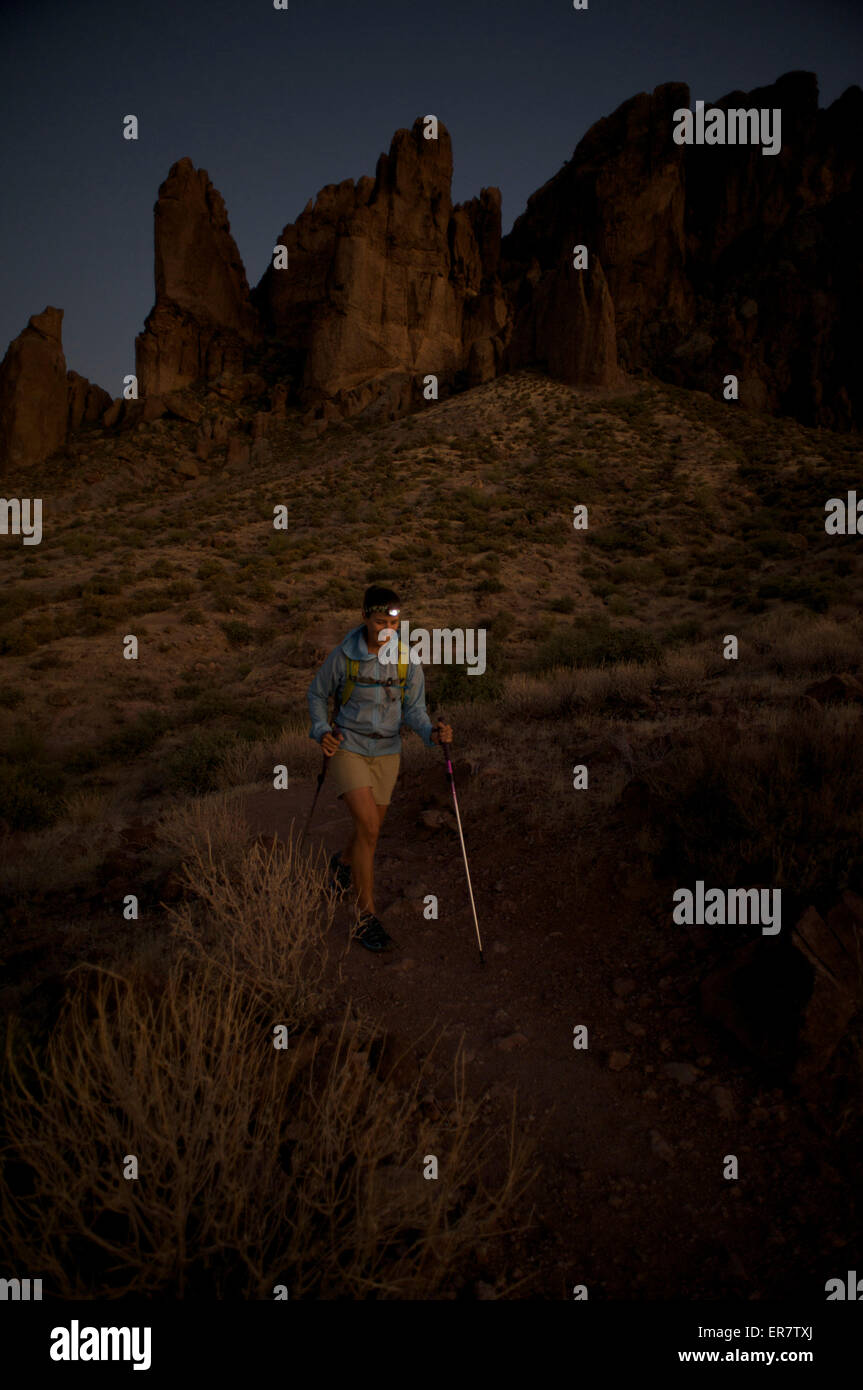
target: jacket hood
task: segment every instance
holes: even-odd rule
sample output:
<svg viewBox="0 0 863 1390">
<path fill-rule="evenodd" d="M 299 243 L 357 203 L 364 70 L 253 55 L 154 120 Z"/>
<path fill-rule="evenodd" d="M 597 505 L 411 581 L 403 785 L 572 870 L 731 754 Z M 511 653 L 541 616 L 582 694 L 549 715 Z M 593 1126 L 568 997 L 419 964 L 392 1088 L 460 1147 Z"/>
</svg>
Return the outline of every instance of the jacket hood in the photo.
<svg viewBox="0 0 863 1390">
<path fill-rule="evenodd" d="M 372 660 L 375 654 L 369 653 L 365 636 L 365 625 L 361 624 L 349 632 L 342 640 L 340 644 L 341 649 L 347 658 L 353 660 Z M 408 650 L 402 646 L 400 641 L 400 660 L 407 660 L 409 656 Z"/>
<path fill-rule="evenodd" d="M 347 658 L 354 660 L 364 660 L 370 657 L 365 638 L 365 628 L 364 624 L 356 627 L 345 636 L 340 644 L 342 650 Z"/>
</svg>

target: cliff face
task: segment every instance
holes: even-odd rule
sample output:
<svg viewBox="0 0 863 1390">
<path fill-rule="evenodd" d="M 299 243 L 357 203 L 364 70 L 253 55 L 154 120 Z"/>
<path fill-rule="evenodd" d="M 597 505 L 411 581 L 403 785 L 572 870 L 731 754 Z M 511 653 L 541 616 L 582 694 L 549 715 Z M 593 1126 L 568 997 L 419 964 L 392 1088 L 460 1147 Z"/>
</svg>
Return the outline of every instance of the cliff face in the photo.
<svg viewBox="0 0 863 1390">
<path fill-rule="evenodd" d="M 531 360 L 547 363 L 549 371 L 575 382 L 586 380 L 584 356 L 590 356 L 583 330 L 592 331 L 598 351 L 596 381 L 611 380 L 617 363 L 627 369 L 649 365 L 651 345 L 674 338 L 693 311 L 693 292 L 686 273 L 684 150 L 672 141 L 672 111 L 688 104 L 688 89 L 676 83 L 633 98 L 589 130 L 564 168 L 535 194 L 502 245 L 502 274 L 516 312 L 507 365 L 521 365 Z M 572 249 L 584 244 L 589 256 L 587 271 L 572 271 Z M 574 349 L 562 363 L 559 338 L 573 315 L 577 324 L 568 330 Z M 597 308 L 595 318 L 584 318 L 577 290 L 580 283 Z M 545 302 L 555 303 L 565 287 L 565 302 L 541 324 L 536 315 Z"/>
<path fill-rule="evenodd" d="M 67 374 L 61 335 L 63 310 L 48 306 L 41 314 L 31 316 L 26 328 L 12 341 L 0 366 L 0 466 L 4 477 L 39 462 L 64 444 L 67 430 L 68 393 Z"/>
<path fill-rule="evenodd" d="M 761 145 L 676 145 L 672 138 L 674 110 L 690 106 L 689 88 L 673 83 L 631 100 L 589 130 L 566 166 L 533 196 L 502 246 L 503 277 L 518 311 L 509 361 L 514 365 L 533 356 L 558 375 L 568 375 L 554 366 L 560 323 L 553 324 L 551 343 L 540 333 L 530 345 L 534 295 L 524 293 L 523 278 L 532 276 L 540 293 L 564 263 L 573 243 L 584 243 L 603 272 L 613 305 L 618 360 L 628 370 L 645 369 L 678 384 L 719 394 L 725 374 L 738 375 L 741 402 L 831 428 L 860 427 L 863 416 L 861 353 L 853 327 L 863 309 L 861 179 L 855 146 L 863 129 L 863 92 L 853 86 L 825 112 L 817 109 L 817 83 L 813 74 L 793 73 L 760 90 L 730 93 L 709 107 L 781 110 L 782 149 L 775 155 L 763 155 Z M 526 355 L 519 333 L 529 334 Z"/>
<path fill-rule="evenodd" d="M 269 388 L 278 409 L 289 395 L 325 419 L 371 410 L 398 414 L 422 399 L 424 376 L 435 374 L 443 395 L 532 363 L 573 384 L 614 385 L 624 373 L 642 371 L 719 396 L 727 373 L 736 374 L 743 405 L 793 415 L 808 424 L 846 430 L 863 425 L 863 358 L 858 327 L 863 313 L 863 202 L 859 150 L 863 124 L 863 91 L 853 86 L 827 110 L 819 110 L 815 75 L 790 72 L 770 86 L 707 103 L 708 108 L 781 111 L 781 148 L 773 155 L 754 144 L 677 144 L 674 112 L 691 106 L 688 87 L 670 83 L 632 98 L 591 127 L 563 168 L 533 195 L 507 237 L 501 238 L 501 199 L 495 187 L 456 207 L 451 200 L 452 146 L 444 125 L 428 140 L 423 119 L 396 133 L 372 176 L 325 186 L 277 239 L 287 252 L 287 268 L 270 267 L 251 293 L 220 193 L 186 158 L 173 165 L 155 204 L 155 303 L 135 344 L 140 396 L 162 397 L 190 384 L 209 385 L 236 402 Z M 48 309 L 10 347 L 0 371 L 0 413 L 5 461 L 33 462 L 63 444 L 65 432 L 104 414 L 106 394 L 65 369 L 60 338 L 62 311 Z M 586 267 L 572 264 L 576 246 L 586 248 Z"/>
<path fill-rule="evenodd" d="M 426 139 L 419 119 L 410 130 L 397 131 L 387 154 L 379 157 L 375 177 L 326 186 L 277 240 L 288 252 L 288 269 L 268 269 L 253 295 L 267 329 L 286 347 L 304 402 L 326 398 L 344 414 L 354 413 L 384 388 L 395 403 L 406 404 L 419 393 L 421 376 L 431 372 L 450 385 L 463 373 L 466 384 L 492 377 L 499 366 L 506 309 L 497 278 L 500 238 L 500 193 L 489 188 L 471 202 L 454 207 L 451 199 L 452 153 L 449 133 L 439 124 L 437 139 Z"/>
<path fill-rule="evenodd" d="M 795 72 L 749 94 L 733 93 L 715 105 L 782 109 L 782 150 L 775 156 L 762 156 L 759 147 L 693 147 L 686 149 L 687 251 L 697 311 L 691 325 L 703 335 L 700 344 L 685 340 L 654 369 L 668 380 L 715 391 L 725 371 L 739 374 L 743 403 L 798 417 L 803 423 L 837 429 L 860 428 L 863 423 L 863 367 L 858 328 L 863 307 L 863 197 L 859 153 L 863 124 L 863 91 L 850 87 L 829 109 L 818 111 L 815 75 Z"/>
<path fill-rule="evenodd" d="M 300 401 L 326 415 L 350 415 L 379 399 L 392 412 L 421 399 L 423 375 L 433 372 L 445 390 L 471 385 L 518 366 L 536 364 L 573 384 L 614 385 L 625 371 L 646 370 L 678 384 L 720 394 L 726 374 L 738 375 L 741 403 L 832 428 L 859 427 L 863 416 L 863 377 L 856 327 L 863 309 L 861 182 L 857 149 L 863 121 L 863 92 L 852 86 L 829 110 L 818 111 L 815 75 L 790 72 L 771 86 L 706 102 L 708 107 L 781 110 L 781 150 L 764 155 L 761 144 L 677 144 L 674 112 L 690 106 L 689 87 L 673 82 L 634 97 L 589 129 L 564 167 L 534 194 L 508 236 L 501 239 L 499 190 L 491 188 L 459 207 L 451 202 L 452 151 L 449 133 L 439 124 L 437 139 L 425 139 L 423 121 L 397 133 L 372 177 L 326 186 L 277 240 L 287 250 L 287 269 L 269 268 L 250 296 L 218 193 L 186 159 L 174 167 L 157 204 L 157 301 L 138 351 L 144 390 L 155 391 L 241 369 L 245 347 L 262 340 L 273 345 Z M 574 247 L 586 247 L 587 268 L 573 267 Z"/>
<path fill-rule="evenodd" d="M 207 381 L 242 372 L 244 351 L 258 336 L 257 318 L 249 299 L 249 289 L 242 261 L 232 236 L 223 198 L 211 183 L 205 170 L 196 170 L 187 157 L 174 165 L 160 188 L 154 211 L 156 302 L 145 323 L 144 331 L 136 340 L 136 370 L 140 395 L 160 394 L 199 381 Z"/>
</svg>

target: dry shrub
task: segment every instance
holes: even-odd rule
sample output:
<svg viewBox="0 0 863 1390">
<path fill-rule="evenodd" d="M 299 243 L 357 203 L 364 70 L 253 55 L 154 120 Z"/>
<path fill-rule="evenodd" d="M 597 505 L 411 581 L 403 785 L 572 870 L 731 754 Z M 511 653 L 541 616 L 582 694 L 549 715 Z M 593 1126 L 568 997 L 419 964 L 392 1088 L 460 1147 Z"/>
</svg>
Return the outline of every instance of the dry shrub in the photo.
<svg viewBox="0 0 863 1390">
<path fill-rule="evenodd" d="M 301 1129 L 291 1171 L 298 1165 L 302 1185 L 291 1218 L 292 1247 L 302 1252 L 303 1260 L 287 1257 L 298 1296 L 332 1296 L 426 1298 L 452 1289 L 454 1278 L 470 1254 L 501 1230 L 513 1205 L 523 1196 L 534 1176 L 528 1169 L 532 1144 L 516 1137 L 515 1110 L 507 1130 L 488 1131 L 476 1105 L 466 1097 L 463 1054 L 460 1047 L 453 1064 L 453 1096 L 444 1108 L 420 1098 L 428 1088 L 428 1057 L 409 1092 L 399 1092 L 382 1084 L 368 1068 L 368 1039 L 343 1031 L 322 1082 L 309 1070 L 304 1093 L 310 1119 L 307 1133 Z M 484 1177 L 485 1162 L 502 1143 L 505 1174 L 497 1186 Z M 438 1160 L 438 1179 L 425 1180 L 422 1169 L 431 1155 Z M 350 1272 L 350 1286 L 344 1287 L 345 1264 Z M 333 1217 L 337 1235 L 332 1239 Z"/>
<path fill-rule="evenodd" d="M 74 826 L 90 826 L 106 823 L 115 798 L 111 793 L 99 788 L 86 788 L 70 792 L 64 799 L 66 818 Z"/>
<path fill-rule="evenodd" d="M 308 776 L 320 770 L 321 754 L 319 745 L 308 736 L 308 724 L 294 722 L 283 727 L 277 738 L 238 743 L 226 752 L 215 775 L 219 787 L 226 790 L 272 780 L 274 766 L 283 765 L 289 768 L 291 777 Z"/>
<path fill-rule="evenodd" d="M 273 1047 L 272 1016 L 239 980 L 206 962 L 191 970 L 179 959 L 157 1000 L 148 996 L 137 980 L 98 970 L 82 971 L 41 1062 L 32 1051 L 22 1060 L 8 1046 L 3 1081 L 5 1159 L 0 1179 L 0 1244 L 7 1267 L 38 1269 L 52 1294 L 64 1298 L 110 1298 L 126 1294 L 271 1298 L 275 1284 L 286 1284 L 291 1298 L 428 1297 L 449 1288 L 470 1251 L 493 1236 L 527 1184 L 527 1148 L 509 1131 L 508 1173 L 495 1189 L 483 1181 L 482 1168 L 490 1137 L 464 1094 L 463 1070 L 456 1061 L 454 1098 L 439 1119 L 418 1098 L 430 1085 L 423 1068 L 410 1092 L 396 1092 L 370 1065 L 364 1029 L 349 1030 L 347 1016 L 328 1059 L 311 1060 L 321 1040 L 291 1033 L 287 1051 Z M 425 1182 L 420 1173 L 429 1153 L 439 1158 L 439 1180 Z M 130 1154 L 140 1162 L 138 1180 L 122 1176 Z"/>
<path fill-rule="evenodd" d="M 765 615 L 753 628 L 753 634 L 766 651 L 765 660 L 769 669 L 781 675 L 809 674 L 816 675 L 860 670 L 863 663 L 863 640 L 861 636 L 859 620 L 841 622 L 829 615 L 798 615 L 790 622 L 787 611 L 777 610 Z"/>
<path fill-rule="evenodd" d="M 280 763 L 289 767 L 293 776 L 303 776 L 319 773 L 321 762 L 321 748 L 309 735 L 310 720 L 307 718 L 286 722 L 275 740 L 269 744 L 271 759 L 269 773 L 271 777 L 273 763 Z"/>
<path fill-rule="evenodd" d="M 551 673 L 547 678 L 521 674 L 508 678 L 502 704 L 507 714 L 512 718 L 538 720 L 564 718 L 576 708 L 576 686 L 579 677 L 586 673 L 565 670 Z"/>
<path fill-rule="evenodd" d="M 663 659 L 662 673 L 664 680 L 670 682 L 675 689 L 685 694 L 689 694 L 700 688 L 707 675 L 708 667 L 708 655 L 704 649 L 685 649 L 666 652 Z"/>
<path fill-rule="evenodd" d="M 635 704 L 649 699 L 652 686 L 661 678 L 661 667 L 656 664 L 641 664 L 628 662 L 619 664 L 610 670 L 611 682 L 604 700 L 607 704 L 610 699 L 619 704 Z M 605 673 L 601 671 L 587 673 L 595 677 Z"/>
<path fill-rule="evenodd" d="M 291 1298 L 422 1298 L 450 1290 L 473 1250 L 496 1234 L 528 1182 L 528 1146 L 516 1141 L 515 1116 L 507 1134 L 489 1134 L 465 1094 L 463 1060 L 457 1056 L 451 1101 L 431 1101 L 428 1057 L 407 1091 L 395 1090 L 368 1021 L 345 1018 L 328 1035 L 314 1017 L 327 997 L 323 971 L 334 903 L 320 892 L 323 872 L 294 843 L 246 846 L 230 867 L 216 860 L 208 836 L 190 846 L 182 870 L 191 898 L 170 910 L 173 952 L 156 985 L 143 960 L 122 973 L 80 966 L 45 1050 L 19 1049 L 10 1030 L 0 1088 L 4 1138 L 0 1188 L 0 1259 L 6 1267 L 38 1270 L 51 1294 L 70 1299 L 142 1295 L 272 1298 L 275 1284 L 286 1284 Z M 488 1147 L 506 1140 L 505 1173 L 496 1186 L 488 1179 Z M 421 1177 L 427 1154 L 439 1159 L 438 1180 Z M 288 1024 L 288 1049 L 274 1047 L 274 1027 Z M 140 1163 L 137 1180 L 122 1176 L 130 1154 Z M 225 805 L 214 820 L 223 827 L 232 824 L 233 808 Z"/>
<path fill-rule="evenodd" d="M 72 890 L 79 884 L 88 880 L 105 856 L 106 842 L 114 837 L 113 827 L 100 826 L 101 835 L 91 830 L 70 828 L 70 824 L 61 822 L 41 830 L 19 832 L 13 839 L 0 838 L 0 891 L 13 897 L 27 899 L 33 895 Z"/>
<path fill-rule="evenodd" d="M 280 1177 L 271 1151 L 283 1108 L 283 1085 L 265 1023 L 249 1005 L 249 999 L 226 974 L 206 967 L 191 978 L 172 970 L 161 996 L 152 1000 L 137 980 L 94 969 L 81 972 L 41 1061 L 30 1051 L 21 1064 L 8 1046 L 3 1097 L 6 1160 L 0 1180 L 0 1233 L 12 1264 L 40 1270 L 51 1293 L 67 1298 L 109 1297 L 128 1292 L 185 1295 L 203 1278 L 208 1256 L 216 1255 L 211 1293 L 224 1295 L 237 1280 L 247 1287 L 272 1248 L 268 1209 L 280 1196 Z M 139 1179 L 127 1181 L 122 1174 L 127 1155 L 138 1157 Z M 27 1172 L 25 1188 L 7 1169 L 10 1157 Z"/>
<path fill-rule="evenodd" d="M 219 766 L 214 775 L 214 779 L 218 787 L 225 790 L 249 788 L 271 776 L 274 763 L 269 757 L 269 743 L 265 741 L 257 741 L 252 743 L 242 742 L 234 745 L 226 751 Z"/>
<path fill-rule="evenodd" d="M 196 798 L 186 798 L 163 811 L 157 824 L 152 860 L 157 867 L 172 864 L 202 850 L 227 867 L 240 857 L 246 845 L 249 832 L 240 797 L 218 792 Z"/>
<path fill-rule="evenodd" d="M 859 889 L 863 875 L 863 761 L 859 756 L 862 717 L 857 707 L 843 707 L 814 712 L 797 710 L 770 714 L 760 722 L 724 738 L 718 753 L 715 731 L 709 725 L 684 740 L 671 754 L 640 770 L 653 795 L 652 826 L 657 847 L 663 848 L 668 872 L 694 873 L 717 884 L 735 886 L 753 878 L 810 899 L 823 892 L 831 896 L 847 887 Z"/>
<path fill-rule="evenodd" d="M 660 669 L 657 665 L 622 662 L 612 666 L 585 668 L 557 668 L 542 676 L 516 675 L 508 681 L 503 707 L 512 716 L 530 719 L 562 719 L 574 713 L 597 711 L 610 703 L 618 705 L 636 704 L 648 698 L 652 687 L 660 677 Z"/>
<path fill-rule="evenodd" d="M 231 977 L 236 975 L 290 1027 L 310 1018 L 324 1002 L 328 936 L 335 914 L 335 899 L 326 891 L 327 867 L 321 855 L 303 850 L 292 836 L 286 843 L 275 839 L 268 845 L 256 840 L 229 863 L 215 856 L 209 840 L 194 845 L 183 863 L 180 875 L 192 897 L 167 911 L 173 933 L 193 960 L 211 965 Z"/>
</svg>

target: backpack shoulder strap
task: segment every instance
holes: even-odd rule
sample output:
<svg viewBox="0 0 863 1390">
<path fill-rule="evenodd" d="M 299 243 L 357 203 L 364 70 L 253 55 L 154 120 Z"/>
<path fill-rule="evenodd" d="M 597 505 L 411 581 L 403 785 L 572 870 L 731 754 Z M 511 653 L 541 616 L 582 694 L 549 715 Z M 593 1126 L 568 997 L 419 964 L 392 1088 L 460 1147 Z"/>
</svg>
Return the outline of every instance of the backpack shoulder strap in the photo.
<svg viewBox="0 0 863 1390">
<path fill-rule="evenodd" d="M 349 699 L 356 681 L 359 669 L 359 663 L 356 659 L 346 658 L 347 670 L 341 689 L 336 691 L 335 697 L 334 718 L 342 705 L 346 703 Z"/>
<path fill-rule="evenodd" d="M 359 672 L 359 660 L 346 658 L 347 672 L 340 690 L 336 691 L 334 715 L 349 699 L 357 680 Z M 405 648 L 401 648 L 400 654 L 404 657 L 398 663 L 398 676 L 402 706 L 406 698 L 407 676 L 410 663 Z"/>
<path fill-rule="evenodd" d="M 407 674 L 410 661 L 406 658 L 398 662 L 398 675 L 402 705 L 404 704 L 406 696 L 407 678 Z"/>
</svg>

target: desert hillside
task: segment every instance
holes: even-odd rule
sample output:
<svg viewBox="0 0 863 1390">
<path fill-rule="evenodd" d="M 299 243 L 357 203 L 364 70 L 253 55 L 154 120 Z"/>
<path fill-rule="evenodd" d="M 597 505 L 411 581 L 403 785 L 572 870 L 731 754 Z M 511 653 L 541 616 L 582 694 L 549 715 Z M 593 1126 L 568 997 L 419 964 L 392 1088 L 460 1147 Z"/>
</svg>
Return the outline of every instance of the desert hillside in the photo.
<svg viewBox="0 0 863 1390">
<path fill-rule="evenodd" d="M 95 1090 L 136 1074 L 130 1097 L 114 1090 L 123 1144 L 155 1132 L 169 1192 L 176 1119 L 166 1101 L 161 1132 L 147 1105 L 158 1074 L 178 1105 L 192 1062 L 154 1022 L 166 999 L 206 1049 L 248 1020 L 291 1019 L 289 1114 L 279 1109 L 249 1034 L 228 1091 L 260 1097 L 259 1115 L 197 1117 L 201 1175 L 233 1192 L 243 1144 L 210 1173 L 206 1125 L 249 1127 L 264 1201 L 276 1162 L 309 1205 L 278 1206 L 279 1255 L 249 1187 L 220 1265 L 172 1266 L 169 1207 L 117 1209 L 96 1161 L 110 1129 L 84 1139 L 78 1115 L 5 1084 L 9 1134 L 23 1156 L 36 1128 L 87 1150 L 67 1188 L 37 1163 L 36 1188 L 58 1205 L 57 1231 L 34 1237 L 14 1168 L 5 1170 L 2 1233 L 11 1249 L 27 1235 L 40 1265 L 74 1290 L 195 1288 L 263 1296 L 281 1259 L 299 1296 L 568 1297 L 577 1283 L 604 1297 L 818 1297 L 841 1249 L 858 1235 L 861 977 L 852 946 L 862 921 L 860 541 L 825 533 L 825 503 L 860 485 L 859 438 L 765 415 L 642 375 L 610 388 L 576 387 L 521 368 L 400 417 L 317 422 L 289 403 L 256 435 L 261 402 L 186 387 L 183 409 L 107 433 L 96 421 L 28 475 L 28 488 L 43 499 L 43 543 L 3 547 L 0 706 L 4 1013 L 15 1020 L 13 1054 L 32 1044 L 47 1075 L 91 1077 Z M 298 839 L 321 756 L 307 736 L 306 687 L 322 657 L 359 618 L 361 591 L 374 579 L 398 588 L 412 626 L 487 629 L 485 674 L 429 668 L 429 706 L 454 724 L 457 786 L 488 965 L 480 969 L 441 756 L 406 736 L 404 772 L 379 845 L 381 908 L 397 946 L 379 960 L 350 945 L 348 912 L 326 896 L 319 852 L 344 843 L 346 814 L 324 795 L 306 859 Z M 672 891 L 692 882 L 782 888 L 782 933 L 672 925 Z M 326 1146 L 345 1182 L 331 1264 L 320 1253 L 328 1198 L 305 1181 Z M 434 1211 L 411 1167 L 433 1142 L 454 1159 Z M 122 1037 L 164 1037 L 167 1069 L 124 1073 Z M 91 1203 L 107 1205 L 120 1273 L 79 1223 Z M 189 1228 L 212 1240 L 222 1217 L 187 1192 Z M 68 1237 L 88 1251 L 72 1277 L 54 1243 Z M 370 1201 L 393 1234 L 380 1241 L 358 1219 Z M 223 992 L 230 950 L 248 1008 Z M 736 1153 L 746 1181 L 723 1182 L 722 1159 Z M 344 1101 L 348 1075 L 359 1081 L 362 1115 Z M 126 894 L 139 897 L 139 920 L 123 918 Z M 584 1024 L 590 1047 L 573 1050 L 573 1028 Z M 439 898 L 437 921 L 422 914 L 427 893 Z M 138 637 L 138 660 L 122 657 L 127 635 Z M 289 769 L 287 790 L 272 786 L 277 764 Z M 587 767 L 588 788 L 573 788 L 574 766 Z M 273 528 L 277 506 L 288 507 L 288 529 Z"/>
</svg>

